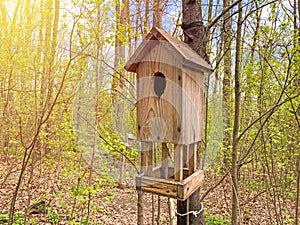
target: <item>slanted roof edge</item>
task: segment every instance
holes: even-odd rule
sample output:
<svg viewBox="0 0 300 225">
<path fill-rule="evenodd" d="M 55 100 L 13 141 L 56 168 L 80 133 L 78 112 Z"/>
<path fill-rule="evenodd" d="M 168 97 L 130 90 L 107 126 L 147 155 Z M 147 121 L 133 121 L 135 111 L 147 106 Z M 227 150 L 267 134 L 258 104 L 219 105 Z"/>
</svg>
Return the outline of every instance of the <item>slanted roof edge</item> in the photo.
<svg viewBox="0 0 300 225">
<path fill-rule="evenodd" d="M 153 27 L 150 33 L 148 33 L 146 37 L 139 46 L 134 53 L 130 58 L 125 65 L 125 69 L 128 71 L 132 72 L 136 72 L 136 68 L 139 62 L 141 62 L 147 52 L 145 48 L 152 48 L 153 42 L 150 41 L 154 37 L 158 42 L 163 40 L 168 42 L 184 59 L 186 65 L 192 64 L 193 65 L 197 65 L 196 67 L 201 69 L 205 72 L 210 73 L 214 72 L 213 71 L 212 67 L 200 56 L 195 52 L 185 43 L 171 36 L 166 32 L 156 27 Z M 186 63 L 189 62 L 191 63 Z"/>
</svg>

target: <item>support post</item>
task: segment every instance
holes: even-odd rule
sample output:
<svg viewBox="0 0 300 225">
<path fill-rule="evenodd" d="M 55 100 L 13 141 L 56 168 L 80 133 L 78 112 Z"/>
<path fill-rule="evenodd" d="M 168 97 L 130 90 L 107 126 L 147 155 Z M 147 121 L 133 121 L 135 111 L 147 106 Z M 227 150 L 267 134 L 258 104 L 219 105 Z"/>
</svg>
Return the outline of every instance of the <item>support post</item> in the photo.
<svg viewBox="0 0 300 225">
<path fill-rule="evenodd" d="M 200 210 L 201 206 L 200 197 L 200 189 L 199 187 L 189 198 L 189 204 L 190 210 L 191 210 L 195 211 Z M 203 211 L 202 213 L 197 216 L 198 217 L 192 216 L 190 218 L 190 224 L 195 225 L 204 225 L 206 224 L 203 216 Z M 197 169 L 198 163 L 198 153 L 200 149 L 200 142 L 196 142 L 198 143 L 194 143 L 195 163 L 195 170 Z"/>
<path fill-rule="evenodd" d="M 141 145 L 141 168 L 140 173 L 145 173 L 145 175 L 151 175 L 152 171 L 152 143 L 146 142 L 142 142 Z M 137 186 L 138 197 L 137 208 L 137 225 L 144 225 L 144 193 L 141 189 L 141 186 Z"/>
<path fill-rule="evenodd" d="M 183 179 L 183 145 L 175 145 L 174 148 L 174 180 L 176 181 L 180 181 L 180 183 Z"/>
<path fill-rule="evenodd" d="M 197 169 L 197 144 L 195 143 L 188 145 L 188 174 L 189 176 L 193 174 Z"/>
<path fill-rule="evenodd" d="M 187 159 L 187 156 L 182 153 L 187 153 L 187 146 L 181 145 L 175 145 L 174 156 L 174 177 L 175 181 L 182 181 L 183 179 L 183 167 L 185 162 L 183 161 Z M 177 213 L 180 213 L 177 215 L 177 225 L 189 225 L 189 216 L 182 216 L 178 215 L 180 214 L 184 214 L 188 212 L 189 204 L 188 200 L 184 201 L 177 200 Z"/>
<path fill-rule="evenodd" d="M 143 214 L 144 210 L 143 211 L 144 207 L 144 193 L 141 189 L 140 187 L 137 187 L 138 198 L 137 207 L 138 211 L 137 209 L 137 225 L 144 225 L 144 218 Z"/>
<path fill-rule="evenodd" d="M 144 159 L 142 160 L 143 162 L 143 166 L 142 164 L 144 174 L 147 176 L 151 176 L 153 167 L 153 143 L 149 142 L 142 142 L 142 150 Z"/>
<path fill-rule="evenodd" d="M 201 210 L 200 209 L 199 195 L 200 189 L 198 189 L 185 201 L 178 201 L 177 204 L 177 212 L 181 214 L 184 214 L 188 212 L 193 209 Z M 186 147 L 186 156 L 187 157 L 183 156 L 183 159 L 187 159 L 187 163 L 188 173 L 189 176 L 193 174 L 197 169 L 197 157 L 198 143 L 194 143 L 187 146 Z M 192 215 L 182 216 L 177 215 L 177 225 L 205 225 L 205 221 L 201 218 L 200 220 Z"/>
<path fill-rule="evenodd" d="M 168 155 L 169 151 L 166 143 L 162 143 L 162 158 L 161 173 L 161 178 L 168 178 Z"/>
</svg>

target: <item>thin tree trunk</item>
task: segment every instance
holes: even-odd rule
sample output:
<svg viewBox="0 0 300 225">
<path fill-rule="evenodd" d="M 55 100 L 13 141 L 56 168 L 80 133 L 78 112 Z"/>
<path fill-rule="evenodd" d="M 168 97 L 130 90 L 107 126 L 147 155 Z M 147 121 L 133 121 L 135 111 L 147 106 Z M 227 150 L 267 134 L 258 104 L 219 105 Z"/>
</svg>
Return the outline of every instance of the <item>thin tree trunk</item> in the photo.
<svg viewBox="0 0 300 225">
<path fill-rule="evenodd" d="M 170 221 L 170 225 L 176 225 L 176 217 L 175 212 L 176 210 L 174 201 L 175 201 L 174 199 L 170 198 L 168 198 L 168 203 L 169 213 Z"/>
<path fill-rule="evenodd" d="M 152 211 L 151 209 L 152 213 L 152 225 L 155 225 L 155 196 L 153 193 L 151 196 L 152 198 L 152 202 L 151 200 L 152 206 Z"/>
<path fill-rule="evenodd" d="M 154 7 L 153 20 L 153 26 L 155 27 L 162 28 L 162 0 L 154 0 L 153 7 Z"/>
<path fill-rule="evenodd" d="M 141 189 L 141 187 L 137 187 L 138 198 L 137 203 L 137 225 L 144 225 L 144 203 L 145 205 L 144 198 L 144 193 Z M 144 151 L 141 146 L 141 162 L 140 173 L 141 175 L 144 171 Z"/>
<path fill-rule="evenodd" d="M 161 198 L 162 197 L 158 196 L 157 207 L 157 218 L 156 219 L 157 225 L 160 225 L 160 220 L 161 206 Z"/>
<path fill-rule="evenodd" d="M 150 25 L 149 17 L 150 15 L 150 1 L 148 0 L 144 0 L 145 4 L 145 12 L 144 23 L 144 27 L 143 31 L 142 29 L 140 30 L 144 33 L 141 34 L 145 35 L 148 31 L 146 30 L 149 29 Z"/>
<path fill-rule="evenodd" d="M 141 5 L 141 1 L 138 1 L 137 4 L 137 12 L 138 12 L 135 19 L 135 34 L 138 34 L 139 32 L 139 28 L 138 24 L 142 24 L 142 21 L 143 23 L 140 13 L 141 15 L 140 11 Z M 138 48 L 137 47 L 138 41 L 138 35 L 135 35 L 134 38 L 134 49 Z M 145 20 L 147 20 L 147 14 L 144 19 Z M 141 31 L 142 35 L 144 31 Z M 147 12 L 148 11 L 144 12 L 147 13 Z M 145 25 L 144 26 L 145 28 Z"/>
<path fill-rule="evenodd" d="M 121 47 L 120 38 L 120 32 L 119 34 L 120 27 L 121 11 L 120 0 L 117 0 L 115 4 L 116 16 L 116 25 L 115 29 L 116 29 L 115 42 L 115 46 L 114 63 L 114 67 L 116 71 L 119 66 L 120 62 L 120 45 Z M 117 93 L 115 90 L 117 89 L 119 81 L 118 80 L 118 73 L 114 73 L 112 81 L 112 87 L 111 85 L 112 91 L 111 90 L 112 96 L 112 103 L 113 107 L 115 107 L 116 97 L 117 97 Z"/>
<path fill-rule="evenodd" d="M 97 132 L 98 128 L 99 114 L 99 110 L 98 101 L 96 101 L 95 110 L 94 127 L 93 136 L 93 140 L 92 153 L 90 167 L 89 171 L 88 186 L 88 203 L 86 220 L 85 224 L 89 224 L 90 217 L 91 213 L 92 193 L 91 192 L 92 180 L 92 176 L 94 164 L 95 152 L 96 152 L 98 143 L 97 142 L 98 133 Z M 94 81 L 96 85 L 94 95 L 96 99 L 98 97 L 99 83 L 98 72 L 98 66 L 96 63 L 96 76 L 95 81 Z M 99 49 L 97 49 L 97 59 L 99 56 Z M 94 185 L 93 188 L 94 190 Z"/>
<path fill-rule="evenodd" d="M 239 5 L 238 21 L 237 28 L 236 50 L 235 65 L 235 74 L 234 78 L 235 82 L 235 100 L 234 119 L 233 134 L 232 141 L 233 139 L 232 148 L 232 175 L 231 173 L 232 179 L 232 207 L 231 224 L 236 225 L 239 223 L 238 216 L 238 211 L 239 207 L 238 202 L 238 192 L 239 188 L 238 179 L 239 170 L 238 161 L 238 142 L 239 144 L 238 136 L 240 117 L 240 80 L 239 82 L 240 76 L 241 53 L 242 38 L 241 33 L 242 35 L 242 2 L 240 2 Z"/>
<path fill-rule="evenodd" d="M 144 192 L 140 189 L 137 190 L 138 195 L 137 208 L 138 208 L 137 219 L 137 224 L 140 225 L 144 225 Z"/>
<path fill-rule="evenodd" d="M 224 14 L 224 20 L 222 34 L 221 34 L 223 45 L 224 64 L 223 65 L 224 69 L 223 70 L 223 100 L 225 108 L 224 111 L 224 120 L 225 130 L 223 143 L 224 149 L 224 154 L 223 161 L 226 168 L 229 168 L 230 148 L 230 141 L 231 137 L 230 130 L 231 125 L 230 121 L 231 115 L 231 84 L 232 70 L 231 72 L 232 66 L 232 57 L 231 48 L 232 38 L 231 40 L 232 29 L 231 18 L 228 16 L 230 15 L 229 11 Z M 223 11 L 230 5 L 230 0 L 223 0 Z"/>
<path fill-rule="evenodd" d="M 295 225 L 298 225 L 299 223 L 299 207 L 300 195 L 299 197 L 300 193 L 300 157 L 298 157 L 297 162 L 297 166 L 296 164 L 297 172 L 296 170 L 297 176 L 296 174 L 297 178 L 297 180 L 296 184 L 297 183 L 296 200 L 295 209 L 296 207 L 295 214 L 296 212 L 295 221 Z"/>
<path fill-rule="evenodd" d="M 298 0 L 298 49 L 300 52 L 300 47 L 299 49 L 300 43 L 300 0 Z"/>
</svg>

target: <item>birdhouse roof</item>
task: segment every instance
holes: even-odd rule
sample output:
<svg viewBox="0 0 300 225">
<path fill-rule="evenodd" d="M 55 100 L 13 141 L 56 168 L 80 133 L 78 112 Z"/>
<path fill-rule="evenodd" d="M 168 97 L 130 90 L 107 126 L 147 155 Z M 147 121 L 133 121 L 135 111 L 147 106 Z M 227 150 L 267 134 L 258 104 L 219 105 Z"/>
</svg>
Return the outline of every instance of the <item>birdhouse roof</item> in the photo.
<svg viewBox="0 0 300 225">
<path fill-rule="evenodd" d="M 159 43 L 164 43 L 168 44 L 178 53 L 183 57 L 183 63 L 189 66 L 192 66 L 198 68 L 207 73 L 212 73 L 213 69 L 205 60 L 194 51 L 185 43 L 176 38 L 173 37 L 163 30 L 156 27 L 153 27 L 151 31 L 147 35 L 143 41 L 130 58 L 126 64 L 125 67 L 126 70 L 132 72 L 136 72 L 137 67 L 139 62 L 143 62 L 144 57 L 150 52 L 152 47 Z"/>
</svg>

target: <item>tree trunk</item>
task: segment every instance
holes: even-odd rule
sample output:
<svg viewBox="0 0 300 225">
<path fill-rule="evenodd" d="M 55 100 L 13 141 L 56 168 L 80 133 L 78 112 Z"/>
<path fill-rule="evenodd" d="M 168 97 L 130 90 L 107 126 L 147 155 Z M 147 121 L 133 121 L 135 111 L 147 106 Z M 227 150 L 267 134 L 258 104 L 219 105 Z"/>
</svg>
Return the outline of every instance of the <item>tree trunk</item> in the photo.
<svg viewBox="0 0 300 225">
<path fill-rule="evenodd" d="M 137 187 L 138 198 L 137 201 L 137 225 L 144 225 L 144 193 L 141 189 L 141 187 Z M 144 152 L 142 147 L 141 150 L 141 162 L 140 173 L 141 175 L 144 171 Z"/>
<path fill-rule="evenodd" d="M 231 173 L 232 179 L 232 207 L 231 224 L 236 225 L 239 223 L 238 218 L 238 208 L 239 210 L 238 201 L 238 187 L 239 189 L 238 180 L 239 169 L 238 160 L 238 144 L 239 140 L 238 138 L 240 114 L 240 81 L 239 83 L 240 75 L 241 54 L 242 34 L 241 36 L 242 30 L 242 2 L 240 2 L 239 5 L 238 21 L 237 28 L 236 50 L 235 63 L 235 77 L 234 75 L 235 83 L 235 104 L 234 119 L 233 134 L 232 141 L 233 139 L 232 148 L 232 175 Z"/>
<path fill-rule="evenodd" d="M 297 186 L 296 191 L 297 195 L 296 193 L 296 202 L 295 206 L 296 210 L 295 209 L 296 214 L 295 219 L 295 225 L 298 225 L 299 219 L 299 205 L 300 195 L 299 197 L 300 193 L 300 157 L 297 158 L 296 171 L 296 175 L 297 177 L 296 182 Z"/>
<path fill-rule="evenodd" d="M 196 52 L 203 58 L 208 61 L 209 61 L 208 57 L 207 56 L 206 50 L 207 38 L 206 40 L 207 28 L 203 25 L 202 18 L 202 13 L 201 2 L 194 0 L 183 0 L 183 18 L 182 27 L 184 34 L 184 42 L 186 43 Z"/>
<path fill-rule="evenodd" d="M 222 33 L 221 35 L 223 44 L 224 65 L 223 80 L 223 99 L 225 108 L 224 111 L 224 117 L 225 131 L 223 143 L 224 149 L 224 156 L 223 161 L 226 168 L 229 168 L 230 155 L 230 151 L 231 133 L 229 128 L 231 127 L 230 119 L 231 117 L 231 95 L 230 91 L 231 87 L 230 80 L 232 76 L 232 70 L 231 72 L 232 64 L 232 57 L 231 48 L 232 38 L 231 40 L 232 29 L 231 27 L 232 25 L 229 11 L 224 14 L 224 19 Z M 223 0 L 223 11 L 230 5 L 230 0 Z"/>
<path fill-rule="evenodd" d="M 137 190 L 138 196 L 137 207 L 138 209 L 137 218 L 138 216 L 137 220 L 137 224 L 140 225 L 144 225 L 144 209 L 143 211 L 144 207 L 144 192 L 140 189 Z"/>
<path fill-rule="evenodd" d="M 162 0 L 154 0 L 153 6 L 155 10 L 154 9 L 153 18 L 153 26 L 155 27 L 162 28 Z"/>
<path fill-rule="evenodd" d="M 207 35 L 207 28 L 203 25 L 202 18 L 202 14 L 201 1 L 191 0 L 183 0 L 183 18 L 182 27 L 184 34 L 184 42 L 186 43 L 197 53 L 204 59 L 209 62 L 208 57 L 206 53 Z M 185 202 L 179 202 L 178 209 L 185 207 L 191 211 L 198 211 L 201 209 L 200 194 L 200 189 L 198 189 L 190 196 L 189 200 L 189 204 L 187 207 Z M 203 216 L 203 212 L 197 217 L 192 215 L 188 218 L 191 225 L 204 225 L 205 221 Z"/>
</svg>

